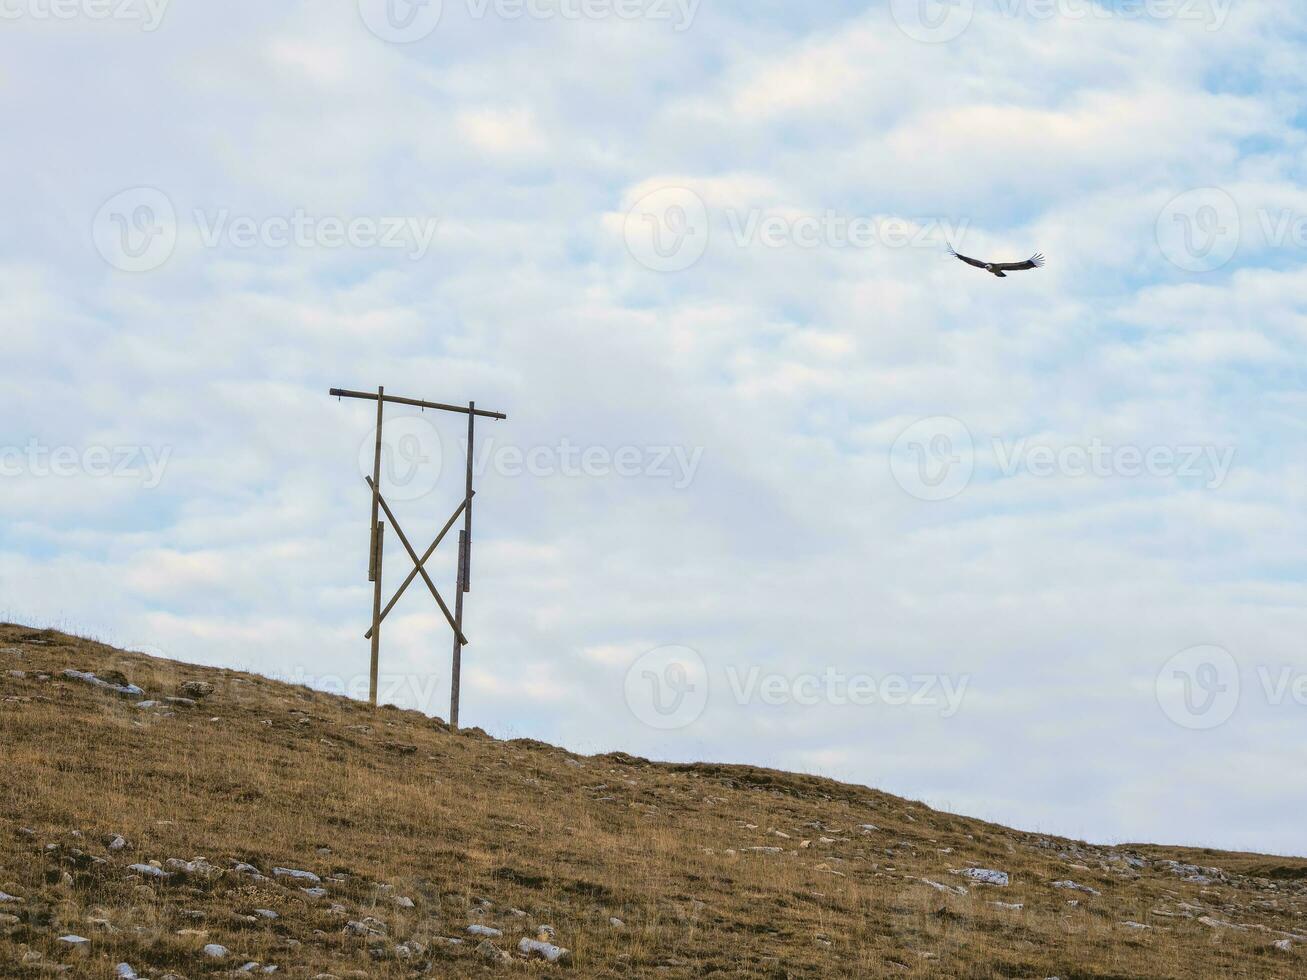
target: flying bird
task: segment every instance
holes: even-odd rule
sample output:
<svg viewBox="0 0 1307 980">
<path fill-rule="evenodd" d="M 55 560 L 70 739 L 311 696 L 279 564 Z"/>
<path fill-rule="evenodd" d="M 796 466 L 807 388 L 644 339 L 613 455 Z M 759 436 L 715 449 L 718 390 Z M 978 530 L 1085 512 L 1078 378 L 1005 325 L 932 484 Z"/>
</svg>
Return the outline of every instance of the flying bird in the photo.
<svg viewBox="0 0 1307 980">
<path fill-rule="evenodd" d="M 949 251 L 953 256 L 970 265 L 984 270 L 1000 278 L 1005 278 L 1007 272 L 1033 269 L 1043 267 L 1045 260 L 1043 253 L 1037 253 L 1030 258 L 1022 262 L 991 263 L 979 260 L 957 253 L 950 244 Z"/>
</svg>

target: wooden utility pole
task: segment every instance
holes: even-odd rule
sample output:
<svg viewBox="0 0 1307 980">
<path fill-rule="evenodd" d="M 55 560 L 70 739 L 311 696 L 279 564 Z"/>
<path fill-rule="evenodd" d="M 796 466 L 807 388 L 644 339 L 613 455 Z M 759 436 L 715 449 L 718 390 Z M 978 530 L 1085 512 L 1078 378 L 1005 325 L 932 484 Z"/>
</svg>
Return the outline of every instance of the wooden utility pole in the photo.
<svg viewBox="0 0 1307 980">
<path fill-rule="evenodd" d="M 369 701 L 374 708 L 377 703 L 382 583 L 383 531 L 379 518 L 383 415 L 384 411 L 384 386 L 380 386 L 377 395 L 377 414 L 373 476 L 373 489 L 371 511 L 371 535 L 369 569 L 369 581 L 374 582 L 371 640 Z"/>
<path fill-rule="evenodd" d="M 371 642 L 369 702 L 375 707 L 377 699 L 381 624 L 414 579 L 421 576 L 453 631 L 450 726 L 458 728 L 462 648 L 468 641 L 463 631 L 464 594 L 470 591 L 470 569 L 473 485 L 474 433 L 476 416 L 504 421 L 507 415 L 476 409 L 474 401 L 465 407 L 387 395 L 383 386 L 374 393 L 331 388 L 329 394 L 338 398 L 377 400 L 377 418 L 373 473 L 371 478 L 365 478 L 371 492 L 372 508 L 369 579 L 374 584 L 372 625 L 365 635 Z M 419 556 L 400 526 L 383 494 L 381 484 L 382 435 L 384 405 L 388 403 L 467 414 L 468 422 L 464 498 L 423 555 Z M 452 614 L 426 570 L 425 564 L 461 515 L 465 524 L 459 535 L 455 607 Z M 414 566 L 389 602 L 382 608 L 382 569 L 385 523 L 380 519 L 383 512 Z"/>
<path fill-rule="evenodd" d="M 474 402 L 469 402 L 465 491 L 464 528 L 459 537 L 457 588 L 455 600 L 455 633 L 462 634 L 464 594 L 470 591 L 470 559 L 472 520 L 474 423 L 476 415 Z M 457 729 L 459 722 L 459 698 L 461 682 L 461 647 L 456 636 L 452 653 L 451 700 L 449 720 L 452 728 Z"/>
</svg>

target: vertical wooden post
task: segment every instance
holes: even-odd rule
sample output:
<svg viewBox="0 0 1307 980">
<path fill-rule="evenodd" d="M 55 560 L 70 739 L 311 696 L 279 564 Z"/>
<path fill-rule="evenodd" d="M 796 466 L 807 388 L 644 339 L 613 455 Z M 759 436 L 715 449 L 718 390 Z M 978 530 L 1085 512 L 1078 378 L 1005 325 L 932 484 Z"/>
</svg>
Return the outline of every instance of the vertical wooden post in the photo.
<svg viewBox="0 0 1307 980">
<path fill-rule="evenodd" d="M 382 594 L 382 532 L 379 517 L 384 401 L 384 387 L 378 387 L 377 412 L 373 479 L 373 496 L 371 512 L 371 527 L 372 557 L 370 561 L 370 577 L 374 584 L 373 609 L 373 626 L 371 640 L 370 678 L 369 699 L 374 708 L 377 703 L 379 653 Z"/>
<path fill-rule="evenodd" d="M 470 590 L 470 560 L 472 517 L 473 462 L 474 444 L 475 403 L 469 402 L 466 456 L 464 528 L 460 535 L 460 546 L 457 564 L 457 574 L 455 610 L 455 621 L 456 627 L 452 653 L 450 727 L 455 731 L 458 727 L 461 674 L 461 645 L 459 637 L 462 633 L 464 594 Z"/>
</svg>

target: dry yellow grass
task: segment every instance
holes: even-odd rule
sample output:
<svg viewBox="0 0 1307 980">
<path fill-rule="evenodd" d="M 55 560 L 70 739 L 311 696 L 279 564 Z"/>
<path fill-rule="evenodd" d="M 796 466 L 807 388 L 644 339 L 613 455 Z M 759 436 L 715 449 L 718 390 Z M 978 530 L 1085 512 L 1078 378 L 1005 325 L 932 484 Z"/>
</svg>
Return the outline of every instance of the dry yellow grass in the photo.
<svg viewBox="0 0 1307 980">
<path fill-rule="evenodd" d="M 537 742 L 497 742 L 475 731 L 452 735 L 442 723 L 416 713 L 381 709 L 250 675 L 160 661 L 51 631 L 0 625 L 0 891 L 21 900 L 0 903 L 0 975 L 111 977 L 121 961 L 150 979 L 226 975 L 251 960 L 290 977 L 460 977 L 552 973 L 591 977 L 714 977 L 1294 978 L 1307 975 L 1307 861 L 1148 846 L 1108 848 L 1034 835 L 937 811 L 877 791 L 816 778 L 737 766 L 655 764 L 619 754 L 582 758 Z M 176 694 L 185 681 L 208 681 L 215 690 L 196 705 L 164 702 L 153 709 L 62 674 L 69 669 L 125 677 L 156 701 Z M 545 923 L 572 954 L 566 964 L 531 963 L 516 954 L 518 940 Z M 274 867 L 309 870 L 324 879 L 320 898 L 271 875 Z M 1011 873 L 1008 887 L 977 884 L 953 872 L 975 865 Z M 202 860 L 163 879 L 128 870 L 130 865 Z M 501 929 L 492 943 L 511 957 L 493 962 L 468 925 Z M 1216 867 L 1206 883 L 1164 861 Z M 68 933 L 91 940 L 79 953 L 58 940 Z M 1100 894 L 1054 888 L 1051 882 L 1069 879 Z M 204 956 L 206 943 L 228 948 L 225 959 Z M 239 862 L 257 867 L 267 881 L 235 868 Z"/>
</svg>

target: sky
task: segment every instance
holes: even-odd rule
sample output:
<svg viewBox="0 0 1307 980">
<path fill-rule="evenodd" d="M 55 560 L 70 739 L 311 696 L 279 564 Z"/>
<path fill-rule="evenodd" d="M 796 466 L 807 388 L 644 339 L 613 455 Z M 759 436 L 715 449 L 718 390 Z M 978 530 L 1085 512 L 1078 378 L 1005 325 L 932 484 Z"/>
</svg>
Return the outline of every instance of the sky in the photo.
<svg viewBox="0 0 1307 980">
<path fill-rule="evenodd" d="M 375 403 L 328 397 L 333 386 L 477 407 L 509 416 L 476 423 L 471 591 L 467 593 L 461 720 L 495 734 L 659 759 L 739 762 L 829 775 L 1021 828 L 1099 841 L 1155 841 L 1307 855 L 1307 694 L 1305 349 L 1307 345 L 1307 10 L 1262 0 L 907 0 L 798 4 L 759 0 L 337 0 L 314 3 L 0 0 L 3 220 L 0 225 L 0 619 L 60 628 L 189 663 L 234 667 L 366 698 L 372 593 L 366 566 Z M 421 553 L 463 498 L 466 417 L 388 406 L 382 488 L 413 547 Z M 420 580 L 383 624 L 381 699 L 447 717 L 452 634 Z M 1046 267 L 997 278 L 953 260 L 947 248 L 1001 262 L 1045 253 Z M 413 566 L 388 527 L 383 599 Z M 444 599 L 454 598 L 452 536 L 428 564 Z"/>
</svg>

